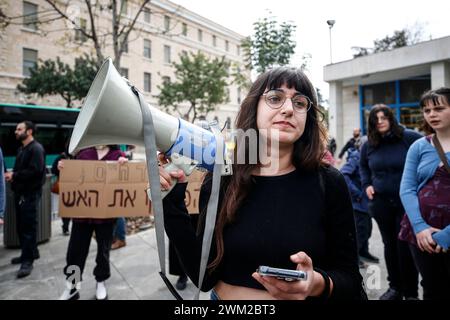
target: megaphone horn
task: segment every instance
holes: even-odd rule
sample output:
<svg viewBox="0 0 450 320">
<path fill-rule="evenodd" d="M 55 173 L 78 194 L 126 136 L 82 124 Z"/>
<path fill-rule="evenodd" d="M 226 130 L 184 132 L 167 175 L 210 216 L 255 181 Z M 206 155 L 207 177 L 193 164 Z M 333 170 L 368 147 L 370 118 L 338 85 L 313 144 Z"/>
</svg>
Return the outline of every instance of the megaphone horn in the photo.
<svg viewBox="0 0 450 320">
<path fill-rule="evenodd" d="M 107 58 L 103 63 L 92 84 L 76 122 L 69 145 L 69 153 L 73 154 L 84 148 L 100 145 L 117 144 L 124 144 L 144 146 L 143 127 L 143 120 L 138 97 L 133 92 L 126 80 L 120 76 L 113 64 L 111 58 Z M 166 154 L 176 153 L 194 160 L 198 163 L 198 166 L 210 171 L 213 170 L 216 148 L 216 140 L 213 133 L 190 123 L 167 114 L 147 104 L 152 115 L 155 132 L 157 149 Z"/>
</svg>

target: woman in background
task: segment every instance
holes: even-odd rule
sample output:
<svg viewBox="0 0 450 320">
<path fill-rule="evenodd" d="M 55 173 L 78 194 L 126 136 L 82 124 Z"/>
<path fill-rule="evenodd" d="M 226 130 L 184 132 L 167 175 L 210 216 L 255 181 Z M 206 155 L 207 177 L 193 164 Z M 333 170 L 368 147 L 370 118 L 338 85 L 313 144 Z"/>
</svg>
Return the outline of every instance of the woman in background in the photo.
<svg viewBox="0 0 450 320">
<path fill-rule="evenodd" d="M 450 300 L 450 254 L 447 250 L 450 246 L 450 111 L 450 88 L 441 88 L 426 92 L 421 99 L 420 104 L 424 117 L 424 129 L 428 136 L 420 139 L 413 144 L 408 152 L 401 184 L 400 193 L 407 215 L 406 222 L 402 224 L 400 238 L 410 242 L 410 248 L 416 265 L 422 277 L 423 295 L 425 300 L 434 299 L 441 299 Z"/>
</svg>

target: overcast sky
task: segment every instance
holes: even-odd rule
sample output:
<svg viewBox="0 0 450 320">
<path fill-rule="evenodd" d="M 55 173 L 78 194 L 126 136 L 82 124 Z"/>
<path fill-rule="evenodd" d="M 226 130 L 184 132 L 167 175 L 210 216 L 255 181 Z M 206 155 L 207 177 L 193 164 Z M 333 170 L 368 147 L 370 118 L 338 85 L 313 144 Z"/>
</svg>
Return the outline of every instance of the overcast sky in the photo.
<svg viewBox="0 0 450 320">
<path fill-rule="evenodd" d="M 199 14 L 243 35 L 250 35 L 254 32 L 252 24 L 260 18 L 271 15 L 277 17 L 277 21 L 288 21 L 297 25 L 295 38 L 297 45 L 293 63 L 300 60 L 304 53 L 308 53 L 312 55 L 309 75 L 314 85 L 322 90 L 326 99 L 328 95 L 328 84 L 323 81 L 323 66 L 330 63 L 329 30 L 326 20 L 332 19 L 337 21 L 331 31 L 333 58 L 333 62 L 352 59 L 352 46 L 373 47 L 373 40 L 383 38 L 387 35 L 392 35 L 394 30 L 400 30 L 406 27 L 422 26 L 424 40 L 433 39 L 450 35 L 450 0 L 427 0 L 423 1 L 413 0 L 312 0 L 306 1 L 292 0 L 172 0 L 171 1 Z"/>
</svg>

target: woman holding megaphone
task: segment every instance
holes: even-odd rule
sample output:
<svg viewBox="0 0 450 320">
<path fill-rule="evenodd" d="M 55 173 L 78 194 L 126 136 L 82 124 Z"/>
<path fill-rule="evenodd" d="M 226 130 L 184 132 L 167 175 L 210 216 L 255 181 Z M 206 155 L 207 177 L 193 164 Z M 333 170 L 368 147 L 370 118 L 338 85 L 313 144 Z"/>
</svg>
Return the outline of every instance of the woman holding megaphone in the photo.
<svg viewBox="0 0 450 320">
<path fill-rule="evenodd" d="M 221 184 L 217 220 L 205 278 L 201 290 L 211 291 L 211 299 L 367 299 L 362 286 L 362 277 L 359 273 L 352 205 L 344 178 L 338 171 L 323 161 L 327 135 L 322 123 L 322 115 L 318 107 L 316 94 L 313 86 L 303 72 L 298 69 L 279 67 L 261 74 L 253 84 L 242 104 L 236 122 L 237 129 L 257 132 L 259 139 L 244 147 L 238 143 L 235 148 L 235 159 L 249 159 L 250 157 L 239 157 L 239 152 L 248 153 L 251 145 L 263 142 L 271 149 L 267 155 L 259 155 L 256 163 L 234 161 L 232 176 L 224 177 Z M 163 199 L 165 228 L 190 279 L 197 285 L 202 245 L 202 222 L 198 232 L 192 227 L 184 202 L 186 184 L 179 184 Z M 260 265 L 278 268 L 304 271 L 307 275 L 298 281 L 288 281 L 256 272 Z M 200 212 L 204 216 L 211 191 L 212 175 L 208 175 L 203 182 L 200 197 Z M 169 189 L 173 177 L 181 182 L 185 179 L 182 171 L 166 172 L 160 168 L 160 180 L 162 189 Z"/>
</svg>

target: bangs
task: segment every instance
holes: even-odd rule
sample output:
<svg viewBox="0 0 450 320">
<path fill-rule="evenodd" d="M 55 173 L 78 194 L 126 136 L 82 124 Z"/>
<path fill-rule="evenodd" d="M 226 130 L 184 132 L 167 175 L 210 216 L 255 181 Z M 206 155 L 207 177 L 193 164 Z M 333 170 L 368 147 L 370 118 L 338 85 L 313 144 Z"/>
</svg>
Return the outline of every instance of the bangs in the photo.
<svg viewBox="0 0 450 320">
<path fill-rule="evenodd" d="M 448 100 L 447 102 L 445 96 L 440 95 L 435 93 L 430 93 L 423 96 L 420 102 L 420 107 L 423 108 L 427 105 L 431 103 L 434 107 L 435 106 L 443 104 L 448 104 Z"/>
<path fill-rule="evenodd" d="M 316 97 L 312 85 L 305 75 L 298 70 L 293 68 L 282 67 L 274 70 L 270 75 L 267 82 L 267 88 L 270 90 L 279 88 L 283 85 L 290 89 L 294 88 L 294 89 L 302 94 L 307 96 L 312 101 L 315 106 L 316 104 Z"/>
</svg>

